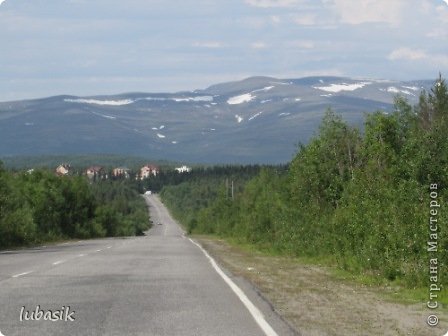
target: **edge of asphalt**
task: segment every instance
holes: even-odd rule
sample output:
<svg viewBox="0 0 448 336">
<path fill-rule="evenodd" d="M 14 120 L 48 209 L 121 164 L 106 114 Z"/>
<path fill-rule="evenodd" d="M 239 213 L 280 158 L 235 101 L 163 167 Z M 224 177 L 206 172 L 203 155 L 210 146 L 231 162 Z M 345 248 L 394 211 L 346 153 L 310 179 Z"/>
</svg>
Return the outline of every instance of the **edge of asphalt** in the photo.
<svg viewBox="0 0 448 336">
<path fill-rule="evenodd" d="M 211 265 L 218 272 L 213 264 L 214 262 L 220 270 L 228 277 L 231 282 L 241 290 L 250 302 L 262 315 L 262 317 L 269 326 L 267 330 L 261 326 L 260 327 L 265 333 L 267 335 L 301 336 L 301 333 L 294 328 L 275 308 L 274 306 L 253 283 L 241 276 L 236 276 L 210 255 L 205 247 L 199 242 L 193 238 L 188 237 L 184 232 L 184 237 L 191 241 L 191 243 L 197 246 L 204 254 L 208 258 Z M 240 299 L 249 311 L 259 325 L 260 325 L 253 313 L 244 302 L 242 298 L 235 292 L 232 287 L 221 274 L 220 274 L 224 281 L 231 287 L 234 292 Z M 270 333 L 269 327 L 272 327 L 274 333 Z M 178 224 L 183 229 L 182 226 Z"/>
</svg>

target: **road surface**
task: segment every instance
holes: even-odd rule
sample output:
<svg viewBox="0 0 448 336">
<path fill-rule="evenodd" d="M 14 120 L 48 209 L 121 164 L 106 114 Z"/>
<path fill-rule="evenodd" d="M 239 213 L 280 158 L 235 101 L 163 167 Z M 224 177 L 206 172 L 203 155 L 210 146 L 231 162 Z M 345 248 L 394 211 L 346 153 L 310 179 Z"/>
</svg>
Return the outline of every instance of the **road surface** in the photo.
<svg viewBox="0 0 448 336">
<path fill-rule="evenodd" d="M 171 217 L 156 195 L 146 196 L 154 225 L 144 237 L 137 237 L 74 241 L 66 243 L 19 250 L 0 252 L 0 335 L 121 335 L 213 336 L 218 335 L 238 336 L 277 335 L 294 335 L 293 331 L 275 314 L 250 285 L 223 272 L 207 257 L 203 250 L 191 241 Z"/>
</svg>

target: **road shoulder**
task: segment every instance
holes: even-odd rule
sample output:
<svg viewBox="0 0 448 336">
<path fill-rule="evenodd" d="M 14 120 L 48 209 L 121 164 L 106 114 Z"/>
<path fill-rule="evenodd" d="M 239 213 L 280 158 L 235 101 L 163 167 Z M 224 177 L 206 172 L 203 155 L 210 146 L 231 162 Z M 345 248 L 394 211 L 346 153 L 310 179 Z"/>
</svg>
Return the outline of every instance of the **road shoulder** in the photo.
<svg viewBox="0 0 448 336">
<path fill-rule="evenodd" d="M 246 282 L 255 289 L 268 305 L 301 335 L 333 335 L 356 336 L 360 335 L 371 336 L 382 335 L 386 336 L 409 335 L 421 336 L 442 335 L 448 330 L 447 316 L 440 316 L 441 320 L 438 327 L 430 328 L 426 323 L 426 319 L 429 312 L 424 304 L 404 304 L 387 301 L 376 289 L 336 278 L 327 267 L 306 265 L 295 259 L 286 257 L 270 256 L 260 253 L 246 250 L 217 238 L 198 236 L 193 236 L 194 240 L 200 243 L 217 262 L 228 271 L 244 286 Z"/>
</svg>

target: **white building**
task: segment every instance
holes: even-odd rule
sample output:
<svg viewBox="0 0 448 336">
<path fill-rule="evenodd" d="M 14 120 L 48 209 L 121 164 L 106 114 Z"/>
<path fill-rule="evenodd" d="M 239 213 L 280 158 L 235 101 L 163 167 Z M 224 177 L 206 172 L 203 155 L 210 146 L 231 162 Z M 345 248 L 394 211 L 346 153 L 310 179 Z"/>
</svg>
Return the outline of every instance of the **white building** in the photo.
<svg viewBox="0 0 448 336">
<path fill-rule="evenodd" d="M 182 173 L 187 172 L 187 173 L 191 171 L 192 168 L 188 167 L 185 165 L 184 165 L 181 167 L 175 168 L 176 171 L 180 173 Z"/>
</svg>

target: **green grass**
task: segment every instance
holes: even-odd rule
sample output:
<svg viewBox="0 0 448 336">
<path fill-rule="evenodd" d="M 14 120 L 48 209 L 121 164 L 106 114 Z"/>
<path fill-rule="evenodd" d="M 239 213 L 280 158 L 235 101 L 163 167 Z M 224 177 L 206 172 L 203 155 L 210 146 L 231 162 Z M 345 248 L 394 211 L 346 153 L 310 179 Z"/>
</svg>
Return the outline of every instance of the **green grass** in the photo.
<svg viewBox="0 0 448 336">
<path fill-rule="evenodd" d="M 215 240 L 223 240 L 230 245 L 251 254 L 275 257 L 282 257 L 300 264 L 321 267 L 325 267 L 335 279 L 339 281 L 348 282 L 367 287 L 388 301 L 396 303 L 407 304 L 419 304 L 426 305 L 429 295 L 429 288 L 425 287 L 407 288 L 402 284 L 400 280 L 390 281 L 382 277 L 371 274 L 350 272 L 337 266 L 337 262 L 333 256 L 328 256 L 310 257 L 304 256 L 294 257 L 284 252 L 267 245 L 261 246 L 249 243 L 241 239 L 233 237 L 226 237 L 211 235 L 193 234 L 192 238 L 199 238 Z M 448 296 L 445 289 L 440 294 L 438 300 L 440 309 L 448 312 Z"/>
</svg>

